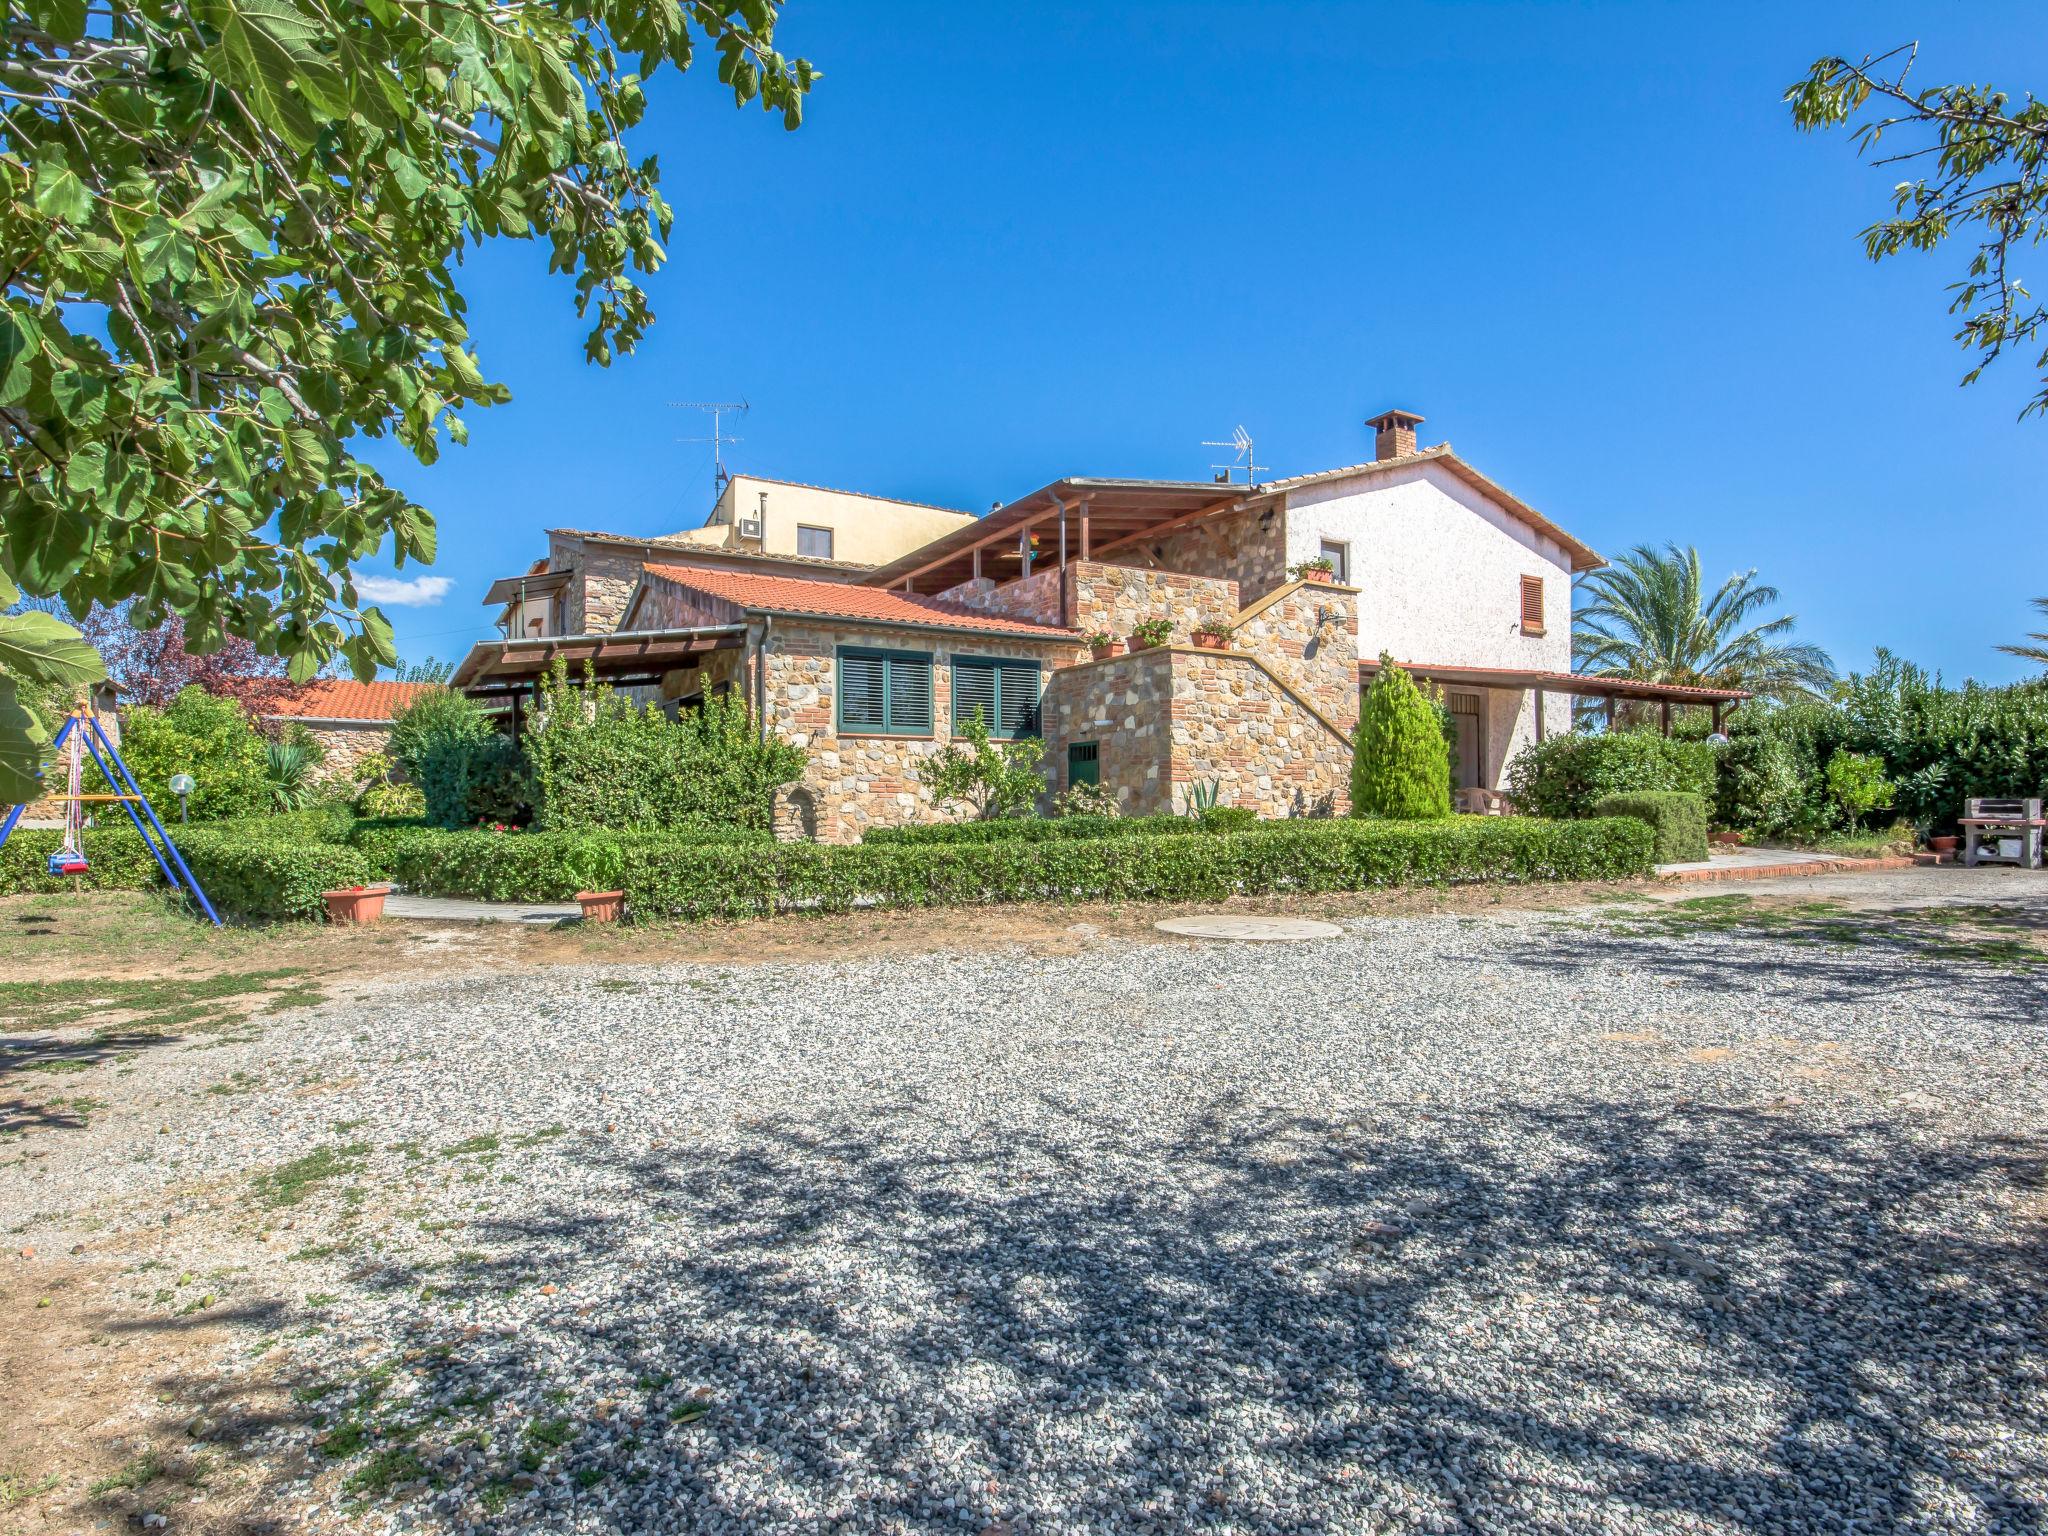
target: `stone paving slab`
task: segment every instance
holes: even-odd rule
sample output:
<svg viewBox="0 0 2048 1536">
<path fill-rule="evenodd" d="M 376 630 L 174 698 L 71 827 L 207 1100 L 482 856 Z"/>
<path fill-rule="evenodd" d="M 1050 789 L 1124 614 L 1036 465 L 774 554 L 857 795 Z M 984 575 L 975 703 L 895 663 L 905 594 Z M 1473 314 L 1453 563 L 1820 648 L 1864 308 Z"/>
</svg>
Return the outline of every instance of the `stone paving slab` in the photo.
<svg viewBox="0 0 2048 1536">
<path fill-rule="evenodd" d="M 392 918 L 454 922 L 508 922 L 547 927 L 568 920 L 581 921 L 581 909 L 577 903 L 504 903 L 410 895 L 394 893 L 385 899 L 384 916 Z"/>
</svg>

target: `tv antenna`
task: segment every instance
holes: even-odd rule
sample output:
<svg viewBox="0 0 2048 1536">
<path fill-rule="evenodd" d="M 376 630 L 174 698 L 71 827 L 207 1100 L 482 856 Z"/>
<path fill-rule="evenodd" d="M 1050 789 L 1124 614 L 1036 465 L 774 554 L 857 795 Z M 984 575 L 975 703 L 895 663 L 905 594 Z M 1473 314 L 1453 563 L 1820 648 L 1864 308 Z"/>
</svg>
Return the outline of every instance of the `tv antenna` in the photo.
<svg viewBox="0 0 2048 1536">
<path fill-rule="evenodd" d="M 714 449 L 714 498 L 721 495 L 729 478 L 723 464 L 722 450 L 724 445 L 742 442 L 743 438 L 722 432 L 722 419 L 725 414 L 745 415 L 750 409 L 749 403 L 744 400 L 738 402 L 669 402 L 671 408 L 689 409 L 710 412 L 712 431 L 708 437 L 686 437 L 675 440 L 684 443 L 710 443 Z"/>
<path fill-rule="evenodd" d="M 1256 464 L 1253 439 L 1244 426 L 1240 424 L 1234 429 L 1232 438 L 1227 441 L 1206 440 L 1200 445 L 1235 450 L 1235 457 L 1228 463 L 1211 463 L 1211 470 L 1221 471 L 1217 478 L 1219 483 L 1229 483 L 1232 472 L 1240 467 L 1246 470 L 1248 485 L 1256 485 L 1258 473 L 1271 468 Z"/>
</svg>

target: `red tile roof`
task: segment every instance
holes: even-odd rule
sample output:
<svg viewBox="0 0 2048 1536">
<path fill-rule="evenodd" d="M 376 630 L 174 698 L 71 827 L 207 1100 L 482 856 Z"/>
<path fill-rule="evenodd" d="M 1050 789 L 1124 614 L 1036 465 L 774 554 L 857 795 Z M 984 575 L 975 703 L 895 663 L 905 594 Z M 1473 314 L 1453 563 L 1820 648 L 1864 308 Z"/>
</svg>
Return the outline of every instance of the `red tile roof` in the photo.
<svg viewBox="0 0 2048 1536">
<path fill-rule="evenodd" d="M 268 713 L 273 717 L 296 717 L 373 722 L 389 721 L 397 710 L 437 684 L 388 681 L 362 682 L 346 679 L 318 679 L 276 704 Z"/>
<path fill-rule="evenodd" d="M 645 573 L 748 610 L 812 617 L 922 626 L 1025 636 L 1049 640 L 1070 640 L 1077 632 L 1068 628 L 1016 620 L 929 597 L 876 588 L 701 567 L 649 563 Z"/>
</svg>

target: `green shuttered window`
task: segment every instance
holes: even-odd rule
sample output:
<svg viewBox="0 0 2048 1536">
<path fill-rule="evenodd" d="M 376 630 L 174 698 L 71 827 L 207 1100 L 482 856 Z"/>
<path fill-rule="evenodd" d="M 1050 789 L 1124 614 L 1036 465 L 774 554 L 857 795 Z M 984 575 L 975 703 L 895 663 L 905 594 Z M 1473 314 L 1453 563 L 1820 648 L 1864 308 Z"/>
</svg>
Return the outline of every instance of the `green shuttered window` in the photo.
<svg viewBox="0 0 2048 1536">
<path fill-rule="evenodd" d="M 933 731 L 931 656 L 927 654 L 842 647 L 837 654 L 837 704 L 838 726 L 840 733 L 926 735 Z"/>
<path fill-rule="evenodd" d="M 1037 661 L 958 656 L 952 659 L 952 725 L 957 733 L 979 710 L 995 738 L 1029 737 L 1039 734 L 1039 709 L 1042 669 Z"/>
</svg>

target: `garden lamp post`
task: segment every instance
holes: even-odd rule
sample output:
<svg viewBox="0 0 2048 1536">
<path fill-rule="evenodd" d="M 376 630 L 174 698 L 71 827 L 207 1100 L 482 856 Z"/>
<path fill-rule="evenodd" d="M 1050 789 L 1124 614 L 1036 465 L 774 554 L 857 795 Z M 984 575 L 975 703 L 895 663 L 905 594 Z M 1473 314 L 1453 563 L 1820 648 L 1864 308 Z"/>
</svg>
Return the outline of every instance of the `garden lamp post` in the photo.
<svg viewBox="0 0 2048 1536">
<path fill-rule="evenodd" d="M 194 778 L 189 774 L 181 772 L 173 775 L 169 781 L 168 787 L 180 799 L 180 815 L 181 823 L 188 821 L 188 798 L 196 786 Z"/>
</svg>

